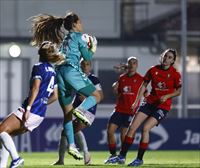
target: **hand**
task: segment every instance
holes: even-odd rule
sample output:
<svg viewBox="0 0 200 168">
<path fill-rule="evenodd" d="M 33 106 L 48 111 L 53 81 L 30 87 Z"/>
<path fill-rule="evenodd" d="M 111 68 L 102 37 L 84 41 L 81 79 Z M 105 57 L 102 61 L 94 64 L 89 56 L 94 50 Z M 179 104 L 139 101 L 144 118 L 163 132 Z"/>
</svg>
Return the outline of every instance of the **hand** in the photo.
<svg viewBox="0 0 200 168">
<path fill-rule="evenodd" d="M 163 103 L 169 98 L 167 97 L 169 96 L 165 95 L 160 98 L 160 102 Z"/>
<path fill-rule="evenodd" d="M 89 37 L 90 45 L 90 49 L 94 54 L 96 52 L 97 46 L 97 42 L 96 37 L 92 36 L 94 37 Z"/>
<path fill-rule="evenodd" d="M 137 104 L 138 103 L 134 102 L 131 107 L 132 112 L 134 112 L 137 106 Z"/>
<path fill-rule="evenodd" d="M 23 115 L 22 117 L 22 121 L 25 123 L 28 119 L 30 114 L 30 111 L 28 110 L 26 110 Z"/>
</svg>

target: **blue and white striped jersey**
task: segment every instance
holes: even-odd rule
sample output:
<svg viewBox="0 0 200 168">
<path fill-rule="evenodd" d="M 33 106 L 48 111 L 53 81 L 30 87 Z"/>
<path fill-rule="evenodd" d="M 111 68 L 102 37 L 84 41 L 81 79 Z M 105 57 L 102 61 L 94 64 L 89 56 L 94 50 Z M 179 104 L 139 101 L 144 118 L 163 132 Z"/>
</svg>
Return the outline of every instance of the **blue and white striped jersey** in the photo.
<svg viewBox="0 0 200 168">
<path fill-rule="evenodd" d="M 44 117 L 46 112 L 47 104 L 49 98 L 53 92 L 56 85 L 56 75 L 55 71 L 53 67 L 50 63 L 46 62 L 40 62 L 36 64 L 35 64 L 32 69 L 32 72 L 30 80 L 30 89 L 31 89 L 33 82 L 34 79 L 40 79 L 41 81 L 41 82 L 38 94 L 31 108 L 31 113 L 33 113 L 42 117 Z M 28 101 L 29 95 L 24 101 L 22 105 L 22 108 L 26 109 Z M 29 94 L 30 96 L 30 93 Z"/>
</svg>

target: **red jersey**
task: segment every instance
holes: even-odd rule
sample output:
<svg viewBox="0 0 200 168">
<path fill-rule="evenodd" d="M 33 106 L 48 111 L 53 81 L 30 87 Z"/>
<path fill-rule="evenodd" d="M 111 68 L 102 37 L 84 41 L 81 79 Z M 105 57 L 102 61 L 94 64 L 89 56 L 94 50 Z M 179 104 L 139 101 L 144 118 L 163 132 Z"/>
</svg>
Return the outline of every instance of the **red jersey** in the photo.
<svg viewBox="0 0 200 168">
<path fill-rule="evenodd" d="M 126 74 L 124 74 L 120 75 L 118 82 L 118 92 L 119 96 L 117 97 L 117 101 L 115 109 L 115 111 L 122 113 L 128 114 L 130 115 L 134 115 L 133 110 L 132 112 L 131 107 L 135 100 L 137 95 L 138 95 L 139 88 L 141 87 L 143 81 L 143 77 L 140 74 L 136 73 L 132 76 L 128 76 L 127 72 Z"/>
<path fill-rule="evenodd" d="M 144 81 L 147 82 L 151 82 L 151 86 L 152 88 L 150 93 L 148 97 L 147 96 L 147 101 L 148 103 L 156 105 L 159 108 L 161 108 L 169 111 L 171 108 L 172 100 L 171 98 L 162 103 L 160 103 L 160 98 L 164 95 L 172 93 L 178 88 L 181 87 L 181 77 L 180 73 L 176 71 L 176 69 L 172 66 L 168 69 L 167 70 L 161 69 L 161 67 L 160 65 L 156 65 L 156 66 L 151 67 L 147 72 L 144 78 Z"/>
</svg>

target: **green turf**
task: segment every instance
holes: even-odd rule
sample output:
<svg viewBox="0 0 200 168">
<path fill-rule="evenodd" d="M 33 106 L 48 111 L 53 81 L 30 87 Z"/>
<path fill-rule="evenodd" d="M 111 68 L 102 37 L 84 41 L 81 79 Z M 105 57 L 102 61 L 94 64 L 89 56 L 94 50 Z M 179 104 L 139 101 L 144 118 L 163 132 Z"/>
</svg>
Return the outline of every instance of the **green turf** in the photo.
<svg viewBox="0 0 200 168">
<path fill-rule="evenodd" d="M 140 167 L 153 168 L 183 168 L 196 167 L 200 168 L 200 151 L 149 151 L 145 153 L 144 164 L 144 165 Z M 51 166 L 51 165 L 57 158 L 57 153 L 53 152 L 44 153 L 42 152 L 40 153 L 21 153 L 21 155 L 25 160 L 25 168 L 44 168 L 55 167 L 62 168 L 60 167 L 76 168 L 80 167 L 81 168 L 85 168 L 89 166 L 85 166 L 84 167 L 83 161 L 79 161 L 75 160 L 70 156 L 66 153 L 65 162 L 65 166 Z M 127 157 L 126 164 L 126 165 L 104 165 L 103 163 L 105 159 L 109 156 L 107 152 L 91 152 L 92 158 L 92 165 L 90 165 L 89 168 L 108 168 L 121 167 L 119 168 L 127 167 L 127 165 L 130 161 L 135 158 L 136 154 L 136 152 L 129 152 Z"/>
</svg>

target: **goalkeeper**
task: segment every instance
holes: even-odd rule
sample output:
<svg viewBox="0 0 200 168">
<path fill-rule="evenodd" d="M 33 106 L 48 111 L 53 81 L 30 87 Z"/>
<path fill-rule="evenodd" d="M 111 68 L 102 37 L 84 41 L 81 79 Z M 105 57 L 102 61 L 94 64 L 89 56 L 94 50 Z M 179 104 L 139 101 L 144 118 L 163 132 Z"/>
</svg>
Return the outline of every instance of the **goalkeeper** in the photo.
<svg viewBox="0 0 200 168">
<path fill-rule="evenodd" d="M 80 120 L 87 125 L 91 124 L 87 118 L 84 113 L 89 109 L 94 106 L 101 101 L 101 96 L 99 92 L 94 85 L 82 71 L 79 63 L 82 57 L 86 60 L 91 60 L 93 55 L 96 50 L 96 45 L 93 40 L 94 38 L 90 37 L 90 43 L 84 41 L 83 34 L 83 28 L 82 23 L 78 15 L 70 11 L 65 17 L 57 17 L 52 15 L 42 14 L 35 16 L 31 18 L 32 22 L 33 42 L 32 40 L 33 45 L 39 46 L 44 40 L 52 41 L 52 42 L 57 44 L 60 48 L 60 52 L 65 56 L 65 63 L 57 67 L 57 77 L 59 97 L 59 102 L 64 114 L 64 122 L 63 126 L 64 130 L 64 133 L 67 138 L 69 144 L 68 153 L 76 159 L 83 159 L 83 156 L 79 152 L 76 147 L 74 141 L 74 132 L 72 122 L 72 113 Z M 72 105 L 73 95 L 74 91 L 78 92 L 86 97 L 86 98 L 78 107 L 74 109 Z M 62 30 L 63 27 L 67 32 L 65 36 L 63 36 L 64 32 Z"/>
</svg>

